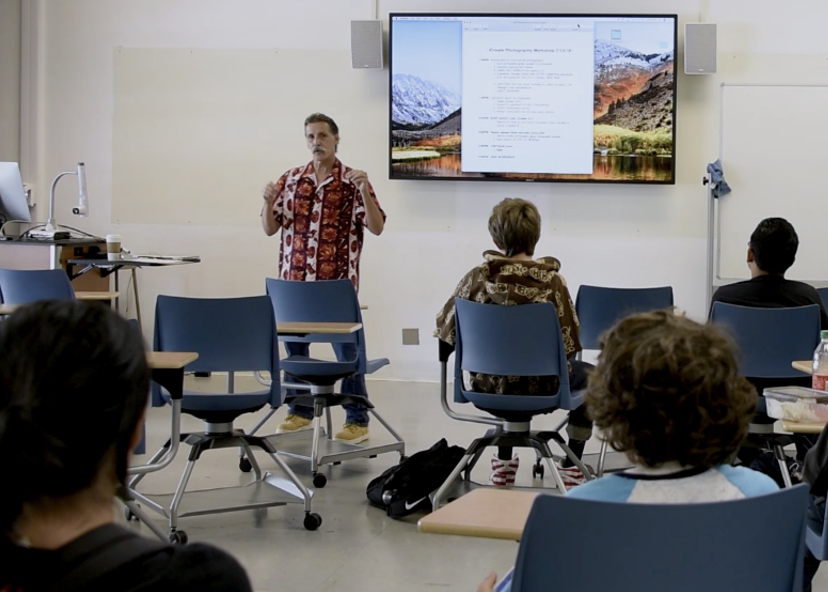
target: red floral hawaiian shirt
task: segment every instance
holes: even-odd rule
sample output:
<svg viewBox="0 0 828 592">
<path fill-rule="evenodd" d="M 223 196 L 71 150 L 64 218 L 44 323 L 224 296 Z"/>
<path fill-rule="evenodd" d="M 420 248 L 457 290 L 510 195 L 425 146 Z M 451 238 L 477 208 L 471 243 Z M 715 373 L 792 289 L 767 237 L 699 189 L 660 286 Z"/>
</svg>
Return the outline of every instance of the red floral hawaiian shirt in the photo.
<svg viewBox="0 0 828 592">
<path fill-rule="evenodd" d="M 352 170 L 337 159 L 330 175 L 318 187 L 312 162 L 304 166 L 292 169 L 281 176 L 277 183 L 277 196 L 273 204 L 274 219 L 282 227 L 279 275 L 283 280 L 304 281 L 350 279 L 358 290 L 359 284 L 359 265 L 363 242 L 366 211 L 362 195 L 355 184 L 346 179 L 346 174 Z M 379 208 L 374 190 L 369 184 L 370 195 Z"/>
</svg>

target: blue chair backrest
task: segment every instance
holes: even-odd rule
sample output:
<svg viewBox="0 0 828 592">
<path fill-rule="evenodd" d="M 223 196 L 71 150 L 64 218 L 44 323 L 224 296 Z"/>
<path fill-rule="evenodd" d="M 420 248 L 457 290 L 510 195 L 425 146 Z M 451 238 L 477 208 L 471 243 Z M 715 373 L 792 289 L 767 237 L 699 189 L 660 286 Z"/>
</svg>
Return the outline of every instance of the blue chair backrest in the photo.
<svg viewBox="0 0 828 592">
<path fill-rule="evenodd" d="M 570 392 L 567 359 L 556 308 L 553 303 L 543 303 L 508 306 L 493 304 L 483 304 L 455 297 L 456 350 L 455 355 L 455 401 L 468 402 L 463 395 L 463 371 L 500 376 L 559 376 L 558 406 L 568 409 Z"/>
<path fill-rule="evenodd" d="M 282 322 L 341 322 L 362 323 L 360 307 L 355 289 L 350 280 L 315 281 L 289 281 L 271 278 L 266 278 L 266 291 L 271 300 L 277 321 Z M 342 335 L 322 334 L 302 337 L 290 336 L 280 337 L 283 341 L 332 343 L 337 342 L 356 343 L 360 354 L 359 373 L 365 373 L 366 354 L 364 330 L 360 329 L 354 333 Z"/>
<path fill-rule="evenodd" d="M 270 299 L 266 296 L 209 299 L 166 296 L 162 295 L 157 298 L 155 324 L 154 345 L 155 351 L 174 351 L 197 352 L 200 357 L 186 368 L 190 371 L 209 372 L 269 371 L 272 378 L 270 404 L 276 406 L 281 404 L 281 385 L 279 377 L 279 356 L 275 320 Z M 164 404 L 153 392 L 153 405 Z"/>
<path fill-rule="evenodd" d="M 48 270 L 20 270 L 0 269 L 0 294 L 5 304 L 22 305 L 41 300 L 58 300 L 75 299 L 75 292 L 65 271 L 60 269 Z"/>
<path fill-rule="evenodd" d="M 757 308 L 714 302 L 710 314 L 711 322 L 718 324 L 731 334 L 741 349 L 740 372 L 743 376 L 754 378 L 802 378 L 802 373 L 790 367 L 793 360 L 810 360 L 818 343 L 821 322 L 819 306 L 815 304 L 801 307 L 783 308 Z"/>
<path fill-rule="evenodd" d="M 817 291 L 821 298 L 823 304 L 823 308 L 827 309 L 828 311 L 828 288 L 818 288 Z"/>
<path fill-rule="evenodd" d="M 740 591 L 763 592 L 801 592 L 804 550 L 803 539 L 807 501 L 807 486 L 799 485 L 766 495 L 731 501 L 696 504 L 644 504 L 573 499 L 561 496 L 541 495 L 534 502 L 520 543 L 512 588 L 512 592 L 597 592 L 616 591 L 729 592 Z M 600 559 L 588 551 L 590 542 L 600 543 Z"/>
<path fill-rule="evenodd" d="M 612 327 L 619 321 L 634 313 L 654 311 L 672 307 L 674 302 L 672 287 L 635 288 L 616 288 L 581 285 L 576 298 L 576 309 L 580 323 L 579 339 L 584 349 L 595 350 L 600 349 L 600 338 L 603 333 Z"/>
</svg>

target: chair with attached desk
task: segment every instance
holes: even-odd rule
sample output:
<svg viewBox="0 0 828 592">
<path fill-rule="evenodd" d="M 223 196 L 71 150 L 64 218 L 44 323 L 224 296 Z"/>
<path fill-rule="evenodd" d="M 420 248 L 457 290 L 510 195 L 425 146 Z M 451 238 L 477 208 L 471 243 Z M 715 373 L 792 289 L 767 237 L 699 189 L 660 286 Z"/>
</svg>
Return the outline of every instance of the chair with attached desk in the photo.
<svg viewBox="0 0 828 592">
<path fill-rule="evenodd" d="M 710 321 L 722 326 L 732 335 L 741 350 L 740 365 L 740 375 L 755 379 L 799 380 L 803 374 L 791 367 L 791 361 L 810 358 L 819 341 L 820 323 L 820 310 L 818 305 L 786 308 L 758 308 L 715 302 L 711 308 Z M 780 468 L 785 485 L 790 488 L 791 480 L 784 447 L 792 442 L 791 436 L 775 434 L 773 423 L 754 423 L 750 423 L 748 441 L 753 441 L 774 453 Z M 763 394 L 758 392 L 757 413 L 764 414 L 766 410 Z"/>
<path fill-rule="evenodd" d="M 520 543 L 512 585 L 512 592 L 604 592 L 610 590 L 644 590 L 680 592 L 731 592 L 739 590 L 755 592 L 798 592 L 802 590 L 807 486 L 800 485 L 766 495 L 736 500 L 697 504 L 646 504 L 597 501 L 542 495 L 535 500 Z M 602 551 L 598 567 L 595 558 L 580 541 L 600 541 Z"/>
<path fill-rule="evenodd" d="M 291 388 L 310 392 L 289 394 L 285 400 L 314 408 L 314 416 L 310 455 L 307 450 L 308 438 L 306 433 L 278 434 L 267 437 L 281 453 L 310 460 L 314 487 L 324 487 L 328 478 L 318 470 L 321 465 L 393 452 L 405 455 L 405 442 L 389 424 L 378 414 L 373 404 L 361 396 L 336 394 L 335 382 L 360 374 L 372 374 L 389 363 L 386 358 L 371 360 L 367 359 L 365 340 L 360 307 L 353 285 L 349 280 L 303 282 L 269 279 L 265 283 L 278 323 L 299 323 L 303 322 L 354 323 L 359 327 L 356 331 L 345 333 L 315 333 L 282 335 L 279 340 L 297 343 L 352 343 L 357 355 L 353 359 L 334 361 L 323 360 L 308 356 L 293 355 L 282 360 L 281 366 L 286 376 L 304 382 L 289 384 Z M 357 445 L 333 440 L 330 407 L 359 402 L 392 436 L 393 442 L 376 445 Z M 276 410 L 272 409 L 250 433 L 256 433 Z M 321 421 L 323 411 L 326 417 L 327 430 L 323 431 Z M 242 458 L 239 465 L 242 470 L 247 469 L 246 459 Z"/>
<path fill-rule="evenodd" d="M 601 350 L 600 337 L 619 321 L 631 314 L 671 308 L 674 303 L 673 290 L 671 286 L 644 288 L 620 288 L 583 285 L 579 288 L 576 298 L 576 311 L 580 322 L 579 339 L 584 350 Z M 608 443 L 602 440 L 599 455 L 597 473 L 599 477 L 603 475 Z"/>
<path fill-rule="evenodd" d="M 110 301 L 118 297 L 118 292 L 100 291 L 75 291 L 66 272 L 60 269 L 46 270 L 17 270 L 0 268 L 0 298 L 6 307 L 11 307 L 28 304 L 40 300 L 58 300 L 71 299 Z"/>
<path fill-rule="evenodd" d="M 76 296 L 70 281 L 65 271 L 61 269 L 45 270 L 22 270 L 0 269 L 0 295 L 4 304 L 15 305 L 28 304 L 40 300 L 74 300 Z"/>
<path fill-rule="evenodd" d="M 139 474 L 128 483 L 135 498 L 169 519 L 171 540 L 180 542 L 179 517 L 251 509 L 257 510 L 257 520 L 261 518 L 268 507 L 296 503 L 303 504 L 305 513 L 304 526 L 309 530 L 318 529 L 322 518 L 311 511 L 312 495 L 278 455 L 276 450 L 267 439 L 246 434 L 232 425 L 241 414 L 256 412 L 267 405 L 278 407 L 282 401 L 276 328 L 271 302 L 266 296 L 243 298 L 208 299 L 159 296 L 156 308 L 155 347 L 156 351 L 194 351 L 200 355 L 190 366 L 190 371 L 227 372 L 227 389 L 224 393 L 184 392 L 181 401 L 182 412 L 201 419 L 205 424 L 204 432 L 181 435 L 183 441 L 191 446 L 187 465 L 174 494 L 150 495 L 134 491 L 143 476 Z M 203 453 L 211 450 L 240 447 L 244 450 L 255 474 L 255 480 L 249 485 L 187 492 L 187 486 L 196 464 Z M 235 390 L 235 373 L 242 371 L 267 371 L 274 377 L 270 387 L 264 391 L 240 393 Z M 253 448 L 264 450 L 285 475 L 287 480 L 262 472 L 252 452 Z M 164 406 L 170 399 L 169 393 L 153 387 L 152 406 Z M 157 463 L 171 445 L 168 441 L 148 463 Z"/>
<path fill-rule="evenodd" d="M 501 421 L 481 437 L 474 440 L 459 463 L 432 498 L 432 506 L 436 510 L 449 498 L 458 478 L 464 472 L 464 481 L 469 482 L 471 472 L 485 449 L 490 446 L 533 447 L 546 462 L 559 492 L 564 493 L 567 489 L 554 463 L 548 443 L 553 440 L 589 480 L 592 476 L 586 467 L 571 451 L 557 430 L 544 432 L 531 431 L 531 421 L 534 416 L 553 412 L 558 409 L 573 410 L 582 404 L 583 392 L 570 392 L 568 365 L 557 311 L 553 303 L 528 304 L 517 306 L 487 305 L 455 297 L 456 348 L 455 355 L 455 402 L 471 404 Z M 475 392 L 464 387 L 464 372 L 501 376 L 522 376 L 557 377 L 558 391 L 553 395 L 528 395 L 521 393 L 498 394 Z M 539 473 L 537 464 L 532 473 Z"/>
<path fill-rule="evenodd" d="M 828 287 L 824 287 L 822 288 L 817 288 L 817 291 L 823 303 L 824 308 L 828 309 Z"/>
</svg>

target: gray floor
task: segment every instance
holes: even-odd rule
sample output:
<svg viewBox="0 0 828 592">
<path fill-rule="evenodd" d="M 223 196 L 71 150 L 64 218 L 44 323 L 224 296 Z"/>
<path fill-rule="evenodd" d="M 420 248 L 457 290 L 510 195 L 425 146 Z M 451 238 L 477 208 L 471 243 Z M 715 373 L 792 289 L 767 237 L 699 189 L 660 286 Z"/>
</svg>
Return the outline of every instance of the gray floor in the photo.
<svg viewBox="0 0 828 592">
<path fill-rule="evenodd" d="M 188 533 L 190 541 L 210 542 L 230 552 L 244 565 L 257 591 L 276 592 L 346 591 L 377 592 L 437 589 L 443 591 L 473 591 L 491 569 L 503 574 L 514 562 L 518 544 L 506 541 L 418 533 L 415 520 L 393 520 L 366 503 L 365 490 L 369 480 L 400 460 L 397 454 L 386 454 L 373 459 L 356 459 L 324 470 L 330 478 L 326 487 L 316 490 L 313 509 L 324 517 L 319 531 L 307 532 L 302 525 L 303 512 L 299 504 L 270 508 L 266 519 L 258 525 L 251 511 L 183 518 L 179 526 Z M 486 429 L 482 426 L 460 423 L 447 418 L 440 409 L 438 384 L 371 381 L 368 388 L 377 409 L 405 438 L 408 454 L 427 448 L 442 437 L 463 447 Z M 250 475 L 239 473 L 237 452 L 227 450 L 208 453 L 198 464 L 191 484 L 192 488 L 218 487 L 249 483 Z M 175 489 L 187 456 L 184 446 L 171 467 L 148 476 L 138 489 L 149 492 L 166 492 Z M 147 422 L 149 449 L 155 450 L 169 433 L 168 409 L 150 409 Z M 523 452 L 518 484 L 535 487 L 541 483 L 530 478 L 534 452 Z M 310 488 L 310 473 L 308 463 L 293 459 L 288 462 Z M 560 414 L 540 418 L 532 427 L 552 429 L 560 419 Z M 209 388 L 221 378 L 197 379 L 188 377 L 188 387 Z M 814 591 L 828 591 L 828 569 L 823 569 L 815 581 Z M 473 478 L 484 482 L 489 471 L 484 457 Z M 387 441 L 380 427 L 375 421 L 370 442 Z M 249 429 L 258 419 L 257 414 L 242 418 L 236 425 Z M 286 413 L 281 409 L 266 427 L 272 432 Z M 183 429 L 199 430 L 198 421 L 185 416 Z M 277 472 L 274 463 L 265 457 L 259 457 L 263 469 Z M 334 410 L 334 426 L 340 425 L 343 418 L 341 410 Z M 598 452 L 598 441 L 589 442 L 586 453 Z M 551 477 L 547 474 L 543 485 L 552 487 Z M 584 551 L 594 553 L 600 563 L 600 553 L 595 549 Z M 167 528 L 160 515 L 157 522 Z M 245 387 L 244 378 L 236 383 Z"/>
</svg>

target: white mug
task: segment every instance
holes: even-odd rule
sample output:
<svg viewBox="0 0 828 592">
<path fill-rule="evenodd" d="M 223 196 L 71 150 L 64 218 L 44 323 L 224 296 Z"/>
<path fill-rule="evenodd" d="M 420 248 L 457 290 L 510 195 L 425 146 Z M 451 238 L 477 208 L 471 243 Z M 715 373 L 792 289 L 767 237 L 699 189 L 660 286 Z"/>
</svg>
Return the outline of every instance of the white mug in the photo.
<svg viewBox="0 0 828 592">
<path fill-rule="evenodd" d="M 116 234 L 108 234 L 106 237 L 107 259 L 110 260 L 121 260 L 121 236 Z"/>
</svg>

